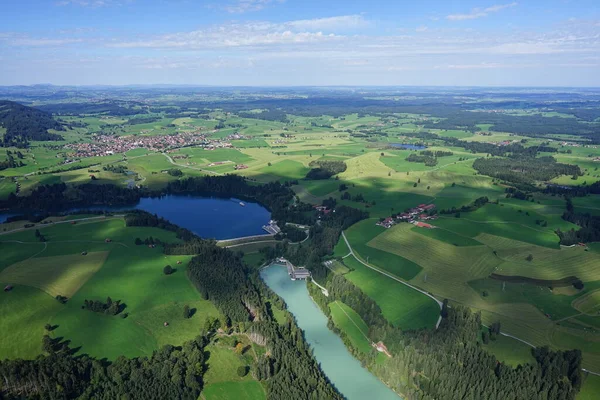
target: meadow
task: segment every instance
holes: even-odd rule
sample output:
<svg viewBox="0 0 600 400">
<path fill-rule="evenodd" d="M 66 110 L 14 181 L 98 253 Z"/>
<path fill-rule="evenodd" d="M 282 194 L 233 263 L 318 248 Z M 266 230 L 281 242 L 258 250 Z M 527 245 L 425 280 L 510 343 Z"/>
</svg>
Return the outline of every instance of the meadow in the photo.
<svg viewBox="0 0 600 400">
<path fill-rule="evenodd" d="M 176 241 L 174 234 L 154 228 L 126 228 L 122 219 L 115 218 L 107 220 L 40 226 L 40 231 L 48 240 L 37 255 L 25 250 L 23 246 L 40 247 L 31 229 L 0 236 L 2 246 L 12 253 L 10 265 L 5 265 L 0 275 L 0 285 L 14 285 L 13 291 L 1 293 L 4 310 L 2 322 L 14 336 L 0 348 L 0 353 L 31 359 L 41 352 L 40 344 L 45 324 L 56 325 L 51 336 L 69 338 L 72 347 L 79 348 L 81 352 L 102 358 L 113 359 L 120 355 L 132 356 L 147 355 L 160 346 L 166 344 L 178 344 L 195 336 L 207 316 L 219 316 L 218 312 L 210 302 L 202 300 L 185 275 L 184 268 L 190 256 L 166 256 L 159 250 L 133 244 L 135 238 L 151 236 L 166 241 Z M 84 300 L 103 300 L 108 297 L 123 301 L 127 318 L 105 315 L 81 309 Z M 194 316 L 188 320 L 183 317 L 183 305 L 188 305 L 195 310 Z M 165 265 L 173 265 L 178 271 L 168 276 L 161 271 Z M 54 299 L 55 293 L 69 297 L 65 305 Z M 22 301 L 24 307 L 14 307 Z M 112 239 L 110 243 L 105 242 L 106 237 Z M 10 243 L 17 240 L 24 243 Z M 169 327 L 162 326 L 168 321 Z"/>
<path fill-rule="evenodd" d="M 366 354 L 372 350 L 371 344 L 368 338 L 368 327 L 365 323 L 355 311 L 344 303 L 336 301 L 329 304 L 332 319 L 337 328 L 345 332 L 353 347 Z"/>
</svg>

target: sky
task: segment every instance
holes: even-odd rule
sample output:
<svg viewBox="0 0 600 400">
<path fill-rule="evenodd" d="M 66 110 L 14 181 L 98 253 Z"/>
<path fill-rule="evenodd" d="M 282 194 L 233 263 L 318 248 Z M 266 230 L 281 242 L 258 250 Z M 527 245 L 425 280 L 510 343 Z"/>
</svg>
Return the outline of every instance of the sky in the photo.
<svg viewBox="0 0 600 400">
<path fill-rule="evenodd" d="M 71 85 L 179 84 L 229 86 L 392 86 L 403 85 L 426 86 L 551 86 L 600 87 L 600 0 L 460 0 L 353 0 L 4 0 L 0 30 L 0 85 L 56 84 Z"/>
</svg>

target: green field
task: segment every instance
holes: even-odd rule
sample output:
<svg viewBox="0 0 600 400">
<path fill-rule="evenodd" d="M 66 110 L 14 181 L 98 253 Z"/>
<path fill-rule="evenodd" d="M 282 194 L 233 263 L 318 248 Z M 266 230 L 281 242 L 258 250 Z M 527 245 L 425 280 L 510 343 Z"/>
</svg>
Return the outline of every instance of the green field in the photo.
<svg viewBox="0 0 600 400">
<path fill-rule="evenodd" d="M 342 302 L 336 301 L 329 304 L 329 308 L 331 312 L 331 317 L 338 328 L 346 334 L 352 344 L 352 346 L 363 353 L 369 353 L 372 349 L 371 344 L 368 338 L 368 328 L 366 324 L 354 310 Z"/>
<path fill-rule="evenodd" d="M 404 329 L 416 329 L 434 326 L 439 316 L 439 307 L 433 300 L 419 293 L 408 287 L 366 267 L 350 256 L 343 261 L 352 271 L 345 276 L 371 298 L 381 307 L 384 317 L 393 324 Z"/>
<path fill-rule="evenodd" d="M 354 225 L 345 232 L 347 238 L 356 254 L 366 261 L 382 268 L 405 280 L 409 280 L 415 277 L 421 271 L 421 267 L 417 264 L 406 258 L 391 252 L 388 252 L 377 247 L 368 245 L 373 239 L 386 231 L 386 229 L 376 225 L 376 220 L 369 219 L 360 222 Z"/>
<path fill-rule="evenodd" d="M 596 376 L 591 374 L 586 374 L 580 393 L 576 396 L 577 400 L 596 400 L 598 397 L 598 393 L 600 393 L 600 376 Z"/>
<path fill-rule="evenodd" d="M 529 346 L 515 339 L 501 335 L 497 335 L 495 340 L 490 340 L 488 344 L 480 343 L 484 349 L 495 356 L 498 360 L 514 367 L 520 365 L 524 365 L 528 363 L 535 363 L 536 361 L 532 354 L 532 348 Z M 483 327 L 481 332 L 487 331 L 487 327 Z"/>
<path fill-rule="evenodd" d="M 252 377 L 250 373 L 244 377 L 239 377 L 236 371 L 239 366 L 249 366 L 255 356 L 250 354 L 254 351 L 249 349 L 242 355 L 234 353 L 234 348 L 227 346 L 225 338 L 207 347 L 208 361 L 208 368 L 204 376 L 205 387 L 203 393 L 207 400 L 212 399 L 240 399 L 257 400 L 266 398 L 266 393 L 262 386 L 256 381 Z M 247 345 L 247 341 L 241 341 Z"/>
<path fill-rule="evenodd" d="M 7 282 L 35 287 L 42 290 L 53 297 L 60 295 L 71 297 L 101 268 L 108 256 L 108 252 L 94 252 L 84 255 L 74 255 L 47 257 L 37 257 L 14 264 L 0 272 L 0 281 Z"/>
<path fill-rule="evenodd" d="M 120 355 L 132 356 L 147 355 L 163 344 L 178 344 L 196 336 L 206 316 L 219 316 L 218 312 L 210 302 L 202 300 L 185 275 L 182 267 L 173 275 L 165 276 L 161 269 L 168 264 L 175 266 L 181 261 L 184 268 L 189 256 L 166 256 L 159 250 L 133 244 L 133 238 L 151 236 L 167 241 L 176 241 L 173 233 L 153 228 L 125 228 L 122 219 L 115 219 L 46 226 L 40 229 L 47 239 L 46 248 L 30 260 L 19 263 L 15 258 L 20 254 L 25 259 L 32 254 L 23 250 L 22 244 L 5 242 L 9 240 L 34 241 L 33 231 L 29 230 L 2 236 L 2 246 L 7 247 L 14 262 L 2 272 L 2 276 L 31 276 L 33 284 L 61 292 L 68 291 L 72 294 L 64 305 L 39 290 L 18 285 L 11 292 L 3 294 L 3 299 L 22 299 L 21 294 L 36 293 L 35 297 L 29 295 L 21 308 L 1 302 L 7 312 L 3 313 L 3 321 L 11 324 L 10 332 L 17 332 L 10 342 L 0 348 L 1 353 L 8 352 L 14 356 L 32 358 L 39 354 L 43 326 L 47 323 L 58 326 L 51 335 L 68 338 L 73 348 L 81 347 L 81 351 L 100 358 L 113 359 Z M 125 302 L 127 318 L 108 316 L 81 309 L 84 299 L 103 300 L 108 297 Z M 197 310 L 192 318 L 184 320 L 182 311 L 185 304 Z M 47 273 L 34 273 L 48 267 Z M 112 243 L 105 243 L 104 238 L 111 238 Z M 87 256 L 80 255 L 85 251 L 89 252 Z M 91 263 L 95 256 L 98 262 Z M 162 325 L 168 321 L 168 328 Z"/>
</svg>

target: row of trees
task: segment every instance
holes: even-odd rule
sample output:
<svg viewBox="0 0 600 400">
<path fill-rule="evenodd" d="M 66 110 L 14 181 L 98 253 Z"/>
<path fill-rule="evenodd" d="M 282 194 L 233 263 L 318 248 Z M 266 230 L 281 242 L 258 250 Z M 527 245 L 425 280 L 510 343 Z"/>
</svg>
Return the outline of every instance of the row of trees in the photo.
<svg viewBox="0 0 600 400">
<path fill-rule="evenodd" d="M 97 300 L 89 300 L 85 299 L 81 309 L 89 310 L 94 312 L 103 313 L 109 315 L 116 315 L 120 313 L 124 310 L 126 306 L 120 300 L 114 301 L 109 297 L 106 298 L 108 299 L 104 302 Z"/>
<path fill-rule="evenodd" d="M 468 212 L 475 211 L 480 208 L 486 205 L 489 201 L 488 196 L 484 196 L 476 199 L 471 203 L 467 205 L 462 206 L 458 208 L 454 206 L 448 209 L 444 209 L 440 210 L 440 214 L 453 214 L 461 212 Z"/>
</svg>

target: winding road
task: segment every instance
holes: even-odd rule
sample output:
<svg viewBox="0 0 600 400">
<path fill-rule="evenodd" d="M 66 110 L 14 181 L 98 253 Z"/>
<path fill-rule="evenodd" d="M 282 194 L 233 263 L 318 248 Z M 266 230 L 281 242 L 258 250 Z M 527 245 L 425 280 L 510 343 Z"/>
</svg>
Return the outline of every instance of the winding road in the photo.
<svg viewBox="0 0 600 400">
<path fill-rule="evenodd" d="M 404 285 L 409 287 L 414 290 L 419 292 L 434 300 L 438 305 L 441 310 L 443 303 L 432 295 L 392 275 L 376 267 L 372 266 L 367 263 L 363 262 L 359 257 L 357 257 L 352 248 L 343 231 L 342 232 L 342 236 L 349 250 L 351 255 L 359 262 L 365 266 Z M 441 315 L 440 315 L 436 324 L 436 330 L 440 325 L 442 319 Z"/>
</svg>

